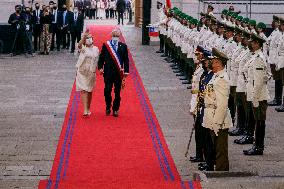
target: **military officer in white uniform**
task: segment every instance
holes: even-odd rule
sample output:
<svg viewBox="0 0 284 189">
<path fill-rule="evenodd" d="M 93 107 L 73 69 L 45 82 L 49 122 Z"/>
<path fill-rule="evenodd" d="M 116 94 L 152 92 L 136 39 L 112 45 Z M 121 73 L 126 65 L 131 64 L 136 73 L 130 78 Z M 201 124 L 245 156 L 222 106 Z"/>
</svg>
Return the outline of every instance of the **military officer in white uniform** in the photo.
<svg viewBox="0 0 284 189">
<path fill-rule="evenodd" d="M 283 89 L 282 82 L 280 74 L 280 71 L 275 69 L 276 67 L 277 59 L 276 61 L 277 53 L 277 47 L 279 39 L 280 39 L 281 33 L 279 30 L 279 19 L 277 16 L 273 16 L 272 26 L 274 29 L 273 31 L 268 38 L 267 42 L 268 46 L 268 63 L 269 63 L 273 78 L 275 80 L 274 95 L 274 99 L 267 104 L 270 106 L 280 106 L 282 102 L 282 91 Z"/>
<path fill-rule="evenodd" d="M 276 70 L 280 70 L 280 73 L 282 81 L 282 86 L 284 83 L 284 19 L 280 17 L 279 19 L 280 23 L 280 32 L 281 34 L 279 38 L 277 50 L 277 59 Z M 284 95 L 283 97 L 282 104 L 281 106 L 276 108 L 275 110 L 278 112 L 284 112 Z"/>
<path fill-rule="evenodd" d="M 168 19 L 167 20 L 166 11 L 162 8 L 163 4 L 162 3 L 158 1 L 157 4 L 157 9 L 158 13 L 157 22 L 154 24 L 153 25 L 154 27 L 158 27 L 160 43 L 160 49 L 155 53 L 164 53 L 165 37 L 165 25 Z"/>
<path fill-rule="evenodd" d="M 250 49 L 253 55 L 249 62 L 248 71 L 247 86 L 246 84 L 247 101 L 252 104 L 253 110 L 253 114 L 255 121 L 254 143 L 251 149 L 244 150 L 244 155 L 262 155 L 263 153 L 264 147 L 265 127 L 266 113 L 268 105 L 267 106 L 267 101 L 270 97 L 269 98 L 269 93 L 267 85 L 268 80 L 270 79 L 270 75 L 267 66 L 266 59 L 261 49 L 263 45 L 266 41 L 259 36 L 252 33 L 252 40 L 250 44 Z"/>
<path fill-rule="evenodd" d="M 237 125 L 236 129 L 228 133 L 232 136 L 237 136 L 245 134 L 245 131 L 247 123 L 246 99 L 246 78 L 244 78 L 244 72 L 243 74 L 245 64 L 247 63 L 251 56 L 251 53 L 248 47 L 250 37 L 249 33 L 243 30 L 242 35 L 242 46 L 241 51 L 237 57 L 235 58 L 234 63 L 238 65 L 237 76 L 236 100 L 237 112 Z M 235 143 L 240 144 L 245 139 L 243 136 L 242 138 L 234 140 Z"/>
<path fill-rule="evenodd" d="M 211 137 L 213 144 L 213 148 L 210 152 L 212 160 L 208 162 L 212 162 L 207 166 L 214 167 L 214 158 L 216 163 L 215 171 L 229 171 L 228 146 L 228 129 L 233 126 L 232 121 L 228 107 L 228 101 L 230 89 L 229 80 L 225 67 L 228 60 L 228 57 L 223 53 L 219 51 L 214 47 L 212 51 L 213 56 L 211 58 L 210 65 L 214 74 L 212 78 L 207 85 L 204 99 L 205 105 L 204 115 L 203 122 L 203 126 L 211 130 Z"/>
<path fill-rule="evenodd" d="M 231 61 L 233 61 L 233 53 L 236 48 L 237 50 L 237 44 L 234 40 L 234 34 L 235 28 L 228 25 L 226 25 L 226 32 L 225 37 L 227 40 L 226 44 L 222 47 L 222 51 L 229 59 L 226 66 L 228 74 L 230 77 L 235 74 L 233 72 L 232 74 L 230 68 L 231 66 Z M 230 87 L 230 94 L 229 103 L 229 107 L 233 121 L 234 124 L 235 118 L 236 107 L 235 102 L 235 87 Z"/>
</svg>

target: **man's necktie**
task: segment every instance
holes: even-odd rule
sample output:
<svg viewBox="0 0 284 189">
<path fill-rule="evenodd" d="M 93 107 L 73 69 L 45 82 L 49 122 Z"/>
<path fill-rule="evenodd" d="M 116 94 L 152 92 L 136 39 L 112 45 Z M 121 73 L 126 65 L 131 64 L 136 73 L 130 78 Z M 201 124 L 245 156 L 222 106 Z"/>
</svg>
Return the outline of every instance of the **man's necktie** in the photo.
<svg viewBox="0 0 284 189">
<path fill-rule="evenodd" d="M 65 23 L 66 19 L 65 21 L 66 17 L 66 13 L 64 11 L 63 18 L 63 24 L 65 27 Z"/>
</svg>

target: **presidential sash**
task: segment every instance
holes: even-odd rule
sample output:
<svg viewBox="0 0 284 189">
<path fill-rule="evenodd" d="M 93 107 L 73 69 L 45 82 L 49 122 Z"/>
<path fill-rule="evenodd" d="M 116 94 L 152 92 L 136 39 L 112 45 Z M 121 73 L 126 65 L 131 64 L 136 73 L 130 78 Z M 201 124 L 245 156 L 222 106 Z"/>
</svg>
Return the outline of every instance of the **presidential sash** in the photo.
<svg viewBox="0 0 284 189">
<path fill-rule="evenodd" d="M 120 74 L 121 79 L 123 80 L 124 76 L 124 69 L 122 68 L 122 64 L 118 54 L 114 47 L 114 45 L 109 41 L 107 41 L 106 46 L 106 47 L 109 52 L 111 56 L 114 61 L 115 64 Z"/>
</svg>

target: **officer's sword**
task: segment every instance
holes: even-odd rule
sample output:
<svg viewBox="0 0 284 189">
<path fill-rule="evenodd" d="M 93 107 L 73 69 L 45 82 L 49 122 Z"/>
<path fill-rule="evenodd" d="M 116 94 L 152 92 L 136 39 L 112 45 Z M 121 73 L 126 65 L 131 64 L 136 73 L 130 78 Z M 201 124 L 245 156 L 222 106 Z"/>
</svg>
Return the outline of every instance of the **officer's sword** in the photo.
<svg viewBox="0 0 284 189">
<path fill-rule="evenodd" d="M 193 125 L 190 135 L 190 137 L 188 142 L 187 149 L 185 155 L 186 158 L 188 155 L 189 149 L 191 142 L 193 134 L 195 129 L 194 125 Z"/>
</svg>

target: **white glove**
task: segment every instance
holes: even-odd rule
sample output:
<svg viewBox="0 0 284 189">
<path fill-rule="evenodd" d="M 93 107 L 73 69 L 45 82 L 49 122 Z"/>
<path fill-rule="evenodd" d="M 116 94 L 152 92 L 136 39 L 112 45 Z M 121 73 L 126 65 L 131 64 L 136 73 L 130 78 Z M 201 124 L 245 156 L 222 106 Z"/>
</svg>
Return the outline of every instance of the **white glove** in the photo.
<svg viewBox="0 0 284 189">
<path fill-rule="evenodd" d="M 280 70 L 279 66 L 277 65 L 279 64 L 275 64 L 275 70 L 278 71 Z"/>
<path fill-rule="evenodd" d="M 259 107 L 259 103 L 260 102 L 256 101 L 251 102 L 253 103 L 253 107 L 255 108 Z"/>
</svg>

